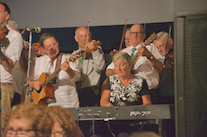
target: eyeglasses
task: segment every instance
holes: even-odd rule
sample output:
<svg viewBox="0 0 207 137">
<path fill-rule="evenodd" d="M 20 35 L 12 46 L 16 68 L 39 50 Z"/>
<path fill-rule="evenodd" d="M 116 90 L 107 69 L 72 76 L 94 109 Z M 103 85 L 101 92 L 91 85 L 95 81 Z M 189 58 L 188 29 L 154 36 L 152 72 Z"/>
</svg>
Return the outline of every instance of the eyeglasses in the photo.
<svg viewBox="0 0 207 137">
<path fill-rule="evenodd" d="M 28 132 L 34 131 L 35 132 L 38 130 L 31 129 L 25 130 L 27 129 L 22 129 L 16 130 L 12 129 L 8 129 L 6 135 L 6 137 L 11 137 L 14 131 L 15 133 L 16 131 L 16 135 L 19 137 L 28 137 Z"/>
<path fill-rule="evenodd" d="M 85 38 L 90 38 L 90 35 L 86 36 L 88 35 L 85 36 L 81 35 L 76 36 L 80 39 L 85 39 L 83 38 L 87 39 Z"/>
<path fill-rule="evenodd" d="M 131 32 L 129 33 L 134 35 L 135 33 L 135 35 L 142 34 L 144 33 L 142 32 Z"/>
<path fill-rule="evenodd" d="M 66 132 L 65 131 L 61 132 L 57 131 L 51 134 L 54 134 L 54 137 L 63 137 Z"/>
<path fill-rule="evenodd" d="M 52 48 L 53 47 L 58 45 L 58 42 L 56 42 L 48 46 L 43 47 L 48 50 Z"/>
</svg>

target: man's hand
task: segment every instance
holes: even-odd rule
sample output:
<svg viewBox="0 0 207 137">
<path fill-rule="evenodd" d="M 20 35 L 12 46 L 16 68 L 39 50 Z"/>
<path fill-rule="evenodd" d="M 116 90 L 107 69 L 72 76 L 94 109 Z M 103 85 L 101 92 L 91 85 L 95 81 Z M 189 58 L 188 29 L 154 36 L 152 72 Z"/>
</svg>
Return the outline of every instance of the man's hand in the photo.
<svg viewBox="0 0 207 137">
<path fill-rule="evenodd" d="M 65 62 L 61 65 L 61 69 L 67 72 L 70 77 L 73 78 L 75 76 L 76 72 L 77 71 L 72 70 L 70 66 L 69 67 L 69 63 Z M 66 58 L 66 60 L 67 60 L 67 59 Z"/>
<path fill-rule="evenodd" d="M 87 47 L 92 51 L 93 51 L 97 50 L 98 46 L 97 44 L 96 46 L 96 42 L 97 41 L 93 40 L 91 42 L 87 44 Z"/>
<path fill-rule="evenodd" d="M 143 56 L 150 57 L 152 55 L 145 47 L 141 47 L 137 49 L 139 50 L 137 52 L 139 56 Z"/>
<path fill-rule="evenodd" d="M 34 89 L 38 91 L 39 90 L 41 89 L 42 82 L 36 81 L 34 81 L 33 86 Z"/>
<path fill-rule="evenodd" d="M 117 51 L 119 50 L 114 49 L 109 53 L 111 55 L 109 56 L 113 56 L 120 51 Z"/>
<path fill-rule="evenodd" d="M 61 65 L 61 69 L 65 71 L 67 71 L 69 68 L 69 64 L 65 62 Z"/>
</svg>

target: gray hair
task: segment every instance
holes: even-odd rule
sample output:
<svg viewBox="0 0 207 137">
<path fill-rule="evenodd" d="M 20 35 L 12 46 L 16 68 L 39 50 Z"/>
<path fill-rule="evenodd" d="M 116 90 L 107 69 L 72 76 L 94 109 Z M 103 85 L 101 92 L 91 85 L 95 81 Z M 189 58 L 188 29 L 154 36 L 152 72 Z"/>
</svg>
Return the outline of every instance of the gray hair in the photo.
<svg viewBox="0 0 207 137">
<path fill-rule="evenodd" d="M 129 65 L 131 65 L 132 61 L 132 57 L 129 55 L 127 54 L 129 53 L 123 52 L 120 52 L 116 53 L 113 57 L 113 63 L 120 59 L 122 59 Z M 134 71 L 133 66 L 130 71 L 132 73 L 130 74 L 135 74 L 135 69 Z"/>
<path fill-rule="evenodd" d="M 15 21 L 9 20 L 8 23 L 9 26 L 12 26 L 16 29 L 14 30 L 18 30 L 18 25 Z"/>
<path fill-rule="evenodd" d="M 128 65 L 132 62 L 132 60 L 131 56 L 130 56 L 125 52 L 120 52 L 116 53 L 113 57 L 113 62 L 117 61 L 117 60 L 121 59 L 125 60 Z"/>
<path fill-rule="evenodd" d="M 158 33 L 157 32 L 157 36 L 156 40 L 160 40 L 158 39 L 162 38 L 166 41 L 170 39 L 172 40 L 172 37 L 170 36 L 169 35 L 167 32 L 162 31 Z"/>
<path fill-rule="evenodd" d="M 55 40 L 56 40 L 55 36 L 51 33 L 43 33 L 40 38 L 38 42 L 40 45 L 44 47 L 43 42 L 47 39 L 51 37 L 55 38 Z"/>
</svg>

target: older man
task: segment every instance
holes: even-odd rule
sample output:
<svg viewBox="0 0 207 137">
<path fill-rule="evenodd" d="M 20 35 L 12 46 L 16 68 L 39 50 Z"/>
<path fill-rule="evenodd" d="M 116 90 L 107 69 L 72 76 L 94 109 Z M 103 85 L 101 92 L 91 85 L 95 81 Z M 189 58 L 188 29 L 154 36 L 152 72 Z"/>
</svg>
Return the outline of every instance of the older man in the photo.
<svg viewBox="0 0 207 137">
<path fill-rule="evenodd" d="M 52 83 L 54 87 L 52 91 L 53 93 L 54 91 L 54 98 L 50 99 L 48 98 L 47 97 L 45 101 L 43 97 L 43 101 L 50 106 L 55 105 L 59 105 L 65 108 L 74 107 L 79 107 L 79 104 L 78 95 L 76 91 L 75 82 L 76 81 L 80 79 L 80 73 L 75 63 L 70 61 L 69 63 L 65 62 L 65 59 L 72 57 L 69 55 L 59 53 L 59 44 L 56 39 L 54 35 L 50 33 L 44 33 L 40 38 L 40 44 L 43 45 L 46 53 L 45 55 L 35 59 L 31 67 L 29 86 L 31 88 L 35 89 L 35 92 L 41 90 L 41 92 L 47 92 L 47 88 L 45 88 L 45 91 L 41 88 L 43 82 L 41 79 L 42 74 L 46 73 L 47 74 L 51 75 Z M 36 101 L 34 97 L 34 93 L 32 93 L 34 102 Z M 50 84 L 49 82 L 46 86 L 45 84 L 44 87 L 51 86 L 47 85 Z M 44 82 L 48 80 L 44 79 L 43 78 Z M 36 99 L 40 99 L 37 97 L 36 95 Z M 39 103 L 42 100 L 38 100 Z M 60 70 L 58 71 L 59 66 Z"/>
<path fill-rule="evenodd" d="M 159 83 L 159 72 L 161 72 L 163 68 L 163 59 L 157 48 L 154 44 L 147 45 L 146 47 L 142 47 L 141 44 L 145 38 L 146 36 L 145 31 L 143 26 L 139 24 L 134 24 L 130 29 L 130 35 L 129 40 L 131 44 L 132 45 L 128 47 L 121 51 L 121 52 L 125 52 L 132 56 L 133 57 L 137 52 L 140 57 L 136 62 L 135 61 L 134 68 L 136 72 L 136 75 L 141 76 L 139 77 L 145 78 L 148 85 L 149 89 L 151 93 L 152 101 L 152 103 L 157 103 L 157 101 L 155 91 L 154 89 L 156 89 Z M 114 68 L 114 64 L 112 63 L 107 67 L 106 74 L 108 76 L 116 74 L 116 72 Z"/>
<path fill-rule="evenodd" d="M 104 54 L 101 47 L 93 40 L 91 42 L 91 34 L 86 27 L 80 27 L 76 29 L 74 39 L 75 37 L 76 42 L 78 43 L 79 49 L 89 49 L 89 52 L 86 53 L 85 57 L 81 58 L 77 61 L 77 65 L 78 65 L 80 70 L 82 73 L 82 78 L 77 84 L 77 90 L 79 95 L 80 101 L 80 106 L 95 106 L 99 105 L 99 101 L 100 97 L 99 88 L 101 72 L 105 69 L 105 61 Z"/>
<path fill-rule="evenodd" d="M 163 57 L 165 61 L 164 62 L 164 67 L 162 71 L 160 73 L 160 84 L 158 89 L 157 89 L 159 101 L 159 103 L 164 104 L 174 104 L 174 47 L 172 38 L 171 38 L 167 32 L 166 32 L 160 31 L 162 32 L 157 33 L 157 37 L 155 41 L 154 39 L 154 42 L 158 49 L 160 53 Z"/>
</svg>

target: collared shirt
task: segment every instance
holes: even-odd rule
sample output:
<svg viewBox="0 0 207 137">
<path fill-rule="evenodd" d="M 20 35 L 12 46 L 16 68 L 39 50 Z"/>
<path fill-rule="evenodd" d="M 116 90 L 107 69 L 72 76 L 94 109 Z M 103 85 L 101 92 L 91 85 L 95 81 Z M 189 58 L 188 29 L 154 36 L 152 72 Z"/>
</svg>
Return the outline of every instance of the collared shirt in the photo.
<svg viewBox="0 0 207 137">
<path fill-rule="evenodd" d="M 9 25 L 6 25 L 7 29 L 8 27 L 9 32 L 6 36 L 4 40 L 8 40 L 9 44 L 7 47 L 4 47 L 4 45 L 2 45 L 1 50 L 5 55 L 13 61 L 14 66 L 14 68 L 17 63 L 18 63 L 23 46 L 23 40 L 21 34 L 18 32 L 9 27 Z M 13 83 L 13 77 L 11 73 L 11 71 L 9 71 L 5 70 L 3 66 L 2 67 L 2 63 L 0 66 L 1 76 L 1 82 L 4 83 Z"/>
<path fill-rule="evenodd" d="M 98 49 L 93 52 L 89 53 L 83 62 L 82 75 L 81 83 L 81 87 L 79 88 L 85 88 L 95 86 L 99 86 L 99 83 L 102 70 L 106 69 L 105 68 L 105 61 L 104 54 L 101 47 L 99 46 L 98 45 Z M 77 67 L 78 65 L 78 61 L 76 61 Z"/>
<path fill-rule="evenodd" d="M 134 66 L 134 71 L 135 69 L 136 73 L 135 75 L 139 76 L 145 79 L 148 85 L 149 89 L 154 89 L 158 86 L 159 82 L 159 72 L 153 68 L 150 61 L 144 56 L 140 56 L 138 60 L 137 61 Z M 164 62 L 162 57 L 157 48 L 152 42 L 151 44 L 146 46 L 146 47 L 152 54 L 156 59 L 163 63 Z M 127 52 L 130 56 L 133 48 L 134 48 L 133 46 L 129 46 L 121 51 L 122 52 Z M 106 68 L 109 69 L 114 69 L 114 65 L 113 62 Z M 138 49 L 142 45 L 137 45 L 136 48 Z M 137 53 L 137 50 L 136 49 L 135 54 Z"/>
<path fill-rule="evenodd" d="M 76 75 L 72 79 L 68 74 L 68 73 L 62 70 L 58 73 L 57 79 L 57 83 L 54 86 L 54 94 L 55 98 L 53 99 L 49 99 L 48 104 L 49 102 L 48 106 L 59 105 L 66 108 L 71 107 L 79 107 L 79 100 L 78 95 L 76 89 L 75 81 L 79 80 L 80 76 L 80 73 L 75 63 L 73 62 L 69 62 L 69 66 L 72 67 L 70 68 L 76 71 Z M 35 59 L 31 66 L 30 76 L 30 80 L 34 81 L 38 79 L 43 72 L 49 74 L 51 74 L 56 70 L 55 65 L 56 67 L 57 58 L 52 62 L 48 55 L 45 55 Z M 63 54 L 62 57 L 61 64 L 63 64 L 65 60 L 65 59 L 70 57 L 70 55 Z"/>
</svg>

